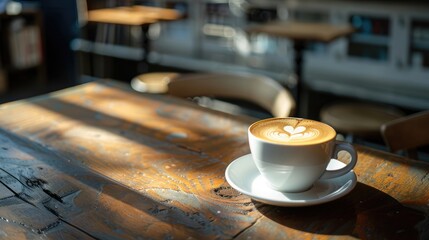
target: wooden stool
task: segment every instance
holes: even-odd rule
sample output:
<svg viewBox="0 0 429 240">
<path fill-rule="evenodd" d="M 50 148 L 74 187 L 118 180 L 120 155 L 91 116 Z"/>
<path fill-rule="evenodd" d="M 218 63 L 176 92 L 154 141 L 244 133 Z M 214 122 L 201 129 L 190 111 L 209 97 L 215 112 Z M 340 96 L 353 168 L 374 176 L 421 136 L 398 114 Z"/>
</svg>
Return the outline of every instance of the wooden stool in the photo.
<svg viewBox="0 0 429 240">
<path fill-rule="evenodd" d="M 135 77 L 131 80 L 131 87 L 138 92 L 155 93 L 159 94 L 160 93 L 166 93 L 168 90 L 168 85 L 172 79 L 177 77 L 181 74 L 178 73 L 170 72 L 152 72 L 154 73 L 149 73 L 141 74 Z"/>
<path fill-rule="evenodd" d="M 380 131 L 380 127 L 385 123 L 398 118 L 404 116 L 404 113 L 391 107 L 388 107 L 366 103 L 359 103 L 346 103 L 334 104 L 323 108 L 320 115 L 321 121 L 331 125 L 336 131 L 347 135 L 347 141 L 353 142 L 355 137 L 359 137 L 365 139 L 370 139 L 375 140 L 381 139 Z"/>
</svg>

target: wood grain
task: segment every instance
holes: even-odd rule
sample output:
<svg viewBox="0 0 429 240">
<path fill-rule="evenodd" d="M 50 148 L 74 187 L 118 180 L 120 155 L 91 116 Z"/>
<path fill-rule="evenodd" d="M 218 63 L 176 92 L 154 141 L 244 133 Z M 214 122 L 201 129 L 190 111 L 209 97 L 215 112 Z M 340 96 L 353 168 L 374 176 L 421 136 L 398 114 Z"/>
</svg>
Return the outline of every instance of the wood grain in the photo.
<svg viewBox="0 0 429 240">
<path fill-rule="evenodd" d="M 164 96 L 133 93 L 128 86 L 109 81 L 101 81 L 83 85 L 56 93 L 0 106 L 0 236 L 49 237 L 68 236 L 74 238 L 120 239 L 155 238 L 189 238 L 203 239 L 257 238 L 270 239 L 279 238 L 322 239 L 351 238 L 378 239 L 409 239 L 428 238 L 429 215 L 429 164 L 408 159 L 358 146 L 359 160 L 355 169 L 359 183 L 350 194 L 338 200 L 318 206 L 298 208 L 283 208 L 261 204 L 232 189 L 225 181 L 224 172 L 228 164 L 236 158 L 248 153 L 247 128 L 251 120 L 204 109 L 182 99 Z"/>
</svg>

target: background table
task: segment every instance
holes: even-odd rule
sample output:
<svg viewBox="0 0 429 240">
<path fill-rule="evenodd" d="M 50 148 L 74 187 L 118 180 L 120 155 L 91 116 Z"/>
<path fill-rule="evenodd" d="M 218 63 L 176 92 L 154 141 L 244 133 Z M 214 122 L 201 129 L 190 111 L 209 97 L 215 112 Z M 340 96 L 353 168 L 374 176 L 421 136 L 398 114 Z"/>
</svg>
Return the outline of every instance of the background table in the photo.
<svg viewBox="0 0 429 240">
<path fill-rule="evenodd" d="M 148 59 L 151 48 L 149 32 L 149 28 L 153 24 L 161 22 L 178 20 L 182 18 L 182 15 L 177 10 L 164 8 L 143 6 L 136 5 L 134 6 L 97 9 L 88 11 L 87 21 L 92 23 L 113 25 L 131 26 L 140 27 L 142 35 L 141 38 L 141 49 L 143 53 L 141 57 L 143 61 L 139 71 L 146 72 L 148 71 L 149 64 Z M 102 38 L 106 35 L 115 36 L 114 31 L 110 33 L 107 31 L 97 31 L 97 36 L 94 38 Z M 111 44 L 105 45 L 95 44 L 95 47 L 101 49 L 115 49 L 115 45 Z M 111 52 L 124 52 L 124 49 L 118 49 L 117 51 L 109 50 Z M 122 32 L 123 36 L 127 35 Z"/>
<path fill-rule="evenodd" d="M 276 37 L 287 38 L 293 42 L 294 52 L 294 72 L 296 76 L 296 86 L 297 114 L 301 117 L 306 117 L 307 114 L 305 110 L 302 106 L 306 104 L 306 97 L 304 96 L 305 92 L 305 85 L 303 77 L 303 61 L 305 45 L 309 42 L 316 42 L 329 43 L 339 38 L 347 36 L 354 32 L 354 28 L 348 25 L 336 25 L 325 23 L 314 23 L 287 21 L 275 21 L 248 27 L 246 31 L 252 34 L 265 34 Z"/>
<path fill-rule="evenodd" d="M 429 164 L 411 160 L 363 147 L 357 146 L 359 160 L 355 170 L 359 181 L 355 189 L 347 196 L 326 204 L 309 207 L 291 208 L 270 206 L 254 201 L 231 188 L 225 180 L 224 172 L 228 164 L 238 157 L 248 153 L 247 128 L 253 119 L 235 117 L 199 107 L 187 101 L 166 96 L 136 94 L 128 86 L 109 81 L 99 81 L 51 94 L 0 106 L 0 236 L 7 238 L 124 239 L 150 238 L 209 239 L 217 238 L 262 239 L 336 239 L 340 238 L 397 239 L 428 239 L 429 214 Z"/>
</svg>

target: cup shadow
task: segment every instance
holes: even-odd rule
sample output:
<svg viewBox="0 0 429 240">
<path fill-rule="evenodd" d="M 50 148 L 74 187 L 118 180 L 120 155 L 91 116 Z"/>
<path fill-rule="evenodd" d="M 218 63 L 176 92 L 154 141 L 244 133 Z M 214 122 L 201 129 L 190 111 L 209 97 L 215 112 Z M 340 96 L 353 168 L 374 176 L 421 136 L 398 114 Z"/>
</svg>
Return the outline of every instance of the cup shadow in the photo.
<svg viewBox="0 0 429 240">
<path fill-rule="evenodd" d="M 425 227 L 429 222 L 429 216 L 422 212 L 404 206 L 395 199 L 387 194 L 379 190 L 365 184 L 358 182 L 355 188 L 347 195 L 334 201 L 324 204 L 306 207 L 268 207 L 264 204 L 254 204 L 262 214 L 273 221 L 284 226 L 305 232 L 317 234 L 332 235 L 347 235 L 363 239 L 421 239 L 425 237 Z"/>
</svg>

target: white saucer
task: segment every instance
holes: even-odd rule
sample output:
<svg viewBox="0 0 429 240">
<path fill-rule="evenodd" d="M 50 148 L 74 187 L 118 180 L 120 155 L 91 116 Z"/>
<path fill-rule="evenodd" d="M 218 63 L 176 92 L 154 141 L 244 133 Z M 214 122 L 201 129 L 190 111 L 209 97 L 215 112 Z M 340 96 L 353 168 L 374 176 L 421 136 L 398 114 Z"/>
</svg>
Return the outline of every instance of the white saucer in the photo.
<svg viewBox="0 0 429 240">
<path fill-rule="evenodd" d="M 294 193 L 290 193 L 280 192 L 269 188 L 260 174 L 253 161 L 251 154 L 249 154 L 238 158 L 228 165 L 225 173 L 226 179 L 233 188 L 246 195 L 258 201 L 273 205 L 282 206 L 307 206 L 325 203 L 339 198 L 347 194 L 356 186 L 357 178 L 354 172 L 352 171 L 340 177 L 329 179 L 319 180 L 314 184 L 312 188 L 304 192 Z M 328 169 L 335 169 L 343 167 L 345 164 L 337 160 L 332 159 L 328 166 Z"/>
</svg>

